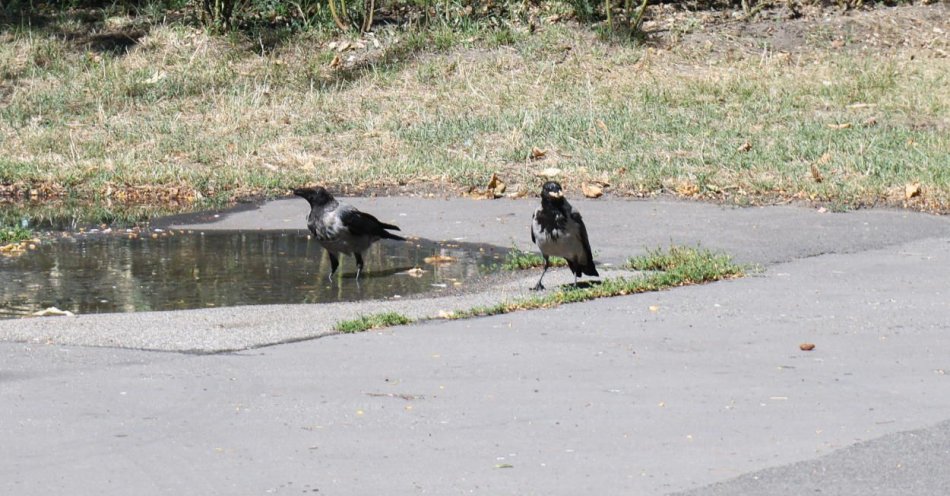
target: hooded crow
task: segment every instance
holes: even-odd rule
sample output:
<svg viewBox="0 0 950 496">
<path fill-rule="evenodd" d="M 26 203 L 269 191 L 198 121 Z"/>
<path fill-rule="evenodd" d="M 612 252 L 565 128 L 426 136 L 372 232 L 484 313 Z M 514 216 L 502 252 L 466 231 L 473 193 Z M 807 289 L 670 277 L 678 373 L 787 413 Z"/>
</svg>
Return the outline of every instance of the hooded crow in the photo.
<svg viewBox="0 0 950 496">
<path fill-rule="evenodd" d="M 560 186 L 557 182 L 549 181 L 543 185 L 541 193 L 541 207 L 537 209 L 534 215 L 531 230 L 532 241 L 540 248 L 544 261 L 544 268 L 537 284 L 533 290 L 543 290 L 542 280 L 550 264 L 549 256 L 557 256 L 566 259 L 569 267 L 575 276 L 575 286 L 578 278 L 585 274 L 591 276 L 599 276 L 594 264 L 586 228 L 579 212 L 573 209 L 564 197 Z"/>
<path fill-rule="evenodd" d="M 307 200 L 311 208 L 307 221 L 308 228 L 316 239 L 327 251 L 331 264 L 330 280 L 339 266 L 338 254 L 353 254 L 357 264 L 357 280 L 364 266 L 362 255 L 372 244 L 380 239 L 391 239 L 404 241 L 404 238 L 386 231 L 389 230 L 400 230 L 397 226 L 380 222 L 376 217 L 362 212 L 347 204 L 337 201 L 324 187 L 294 189 L 292 193 Z"/>
</svg>

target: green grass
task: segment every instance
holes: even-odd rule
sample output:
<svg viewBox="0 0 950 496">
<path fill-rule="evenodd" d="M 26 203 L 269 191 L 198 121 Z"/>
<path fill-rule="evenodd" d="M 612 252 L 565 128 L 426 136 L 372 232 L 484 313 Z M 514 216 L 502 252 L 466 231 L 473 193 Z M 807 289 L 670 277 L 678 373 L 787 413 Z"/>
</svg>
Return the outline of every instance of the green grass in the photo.
<svg viewBox="0 0 950 496">
<path fill-rule="evenodd" d="M 356 319 L 341 321 L 335 324 L 334 329 L 339 332 L 346 333 L 352 333 L 363 332 L 372 329 L 403 325 L 411 323 L 412 319 L 395 312 L 388 312 L 361 316 Z"/>
<path fill-rule="evenodd" d="M 0 245 L 11 243 L 16 243 L 28 240 L 33 238 L 34 234 L 32 230 L 26 228 L 16 227 L 4 227 L 0 224 Z"/>
<path fill-rule="evenodd" d="M 504 270 L 512 271 L 543 267 L 544 261 L 541 255 L 532 252 L 528 252 L 512 247 L 506 255 L 505 260 L 501 267 Z M 566 266 L 567 262 L 563 258 L 557 257 L 549 257 L 549 262 L 551 267 L 559 267 Z"/>
<path fill-rule="evenodd" d="M 733 263 L 728 255 L 698 248 L 671 246 L 668 250 L 656 249 L 644 256 L 631 259 L 629 266 L 637 270 L 654 271 L 643 276 L 628 278 L 612 278 L 586 287 L 568 288 L 535 296 L 457 311 L 452 314 L 452 318 L 463 318 L 508 313 L 513 311 L 553 307 L 565 304 L 600 298 L 633 294 L 736 278 L 745 275 L 742 267 Z"/>
</svg>

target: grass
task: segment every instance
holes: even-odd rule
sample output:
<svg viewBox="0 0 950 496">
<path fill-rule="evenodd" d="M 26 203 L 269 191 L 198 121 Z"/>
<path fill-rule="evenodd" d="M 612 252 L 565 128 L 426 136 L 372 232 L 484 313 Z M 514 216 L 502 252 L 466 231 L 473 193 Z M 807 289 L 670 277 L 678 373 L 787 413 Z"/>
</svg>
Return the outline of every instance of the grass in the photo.
<svg viewBox="0 0 950 496">
<path fill-rule="evenodd" d="M 631 278 L 611 278 L 591 286 L 564 289 L 526 298 L 451 312 L 449 319 L 459 319 L 508 313 L 516 311 L 554 307 L 564 304 L 615 296 L 662 290 L 682 286 L 700 284 L 744 276 L 744 268 L 733 263 L 728 255 L 699 248 L 673 246 L 666 249 L 655 249 L 640 257 L 631 258 L 627 264 L 629 268 L 651 272 L 643 276 Z M 395 311 L 361 316 L 355 319 L 340 321 L 333 328 L 340 333 L 353 333 L 393 326 L 409 324 L 414 320 Z"/>
<path fill-rule="evenodd" d="M 512 247 L 506 255 L 505 260 L 501 267 L 504 270 L 512 271 L 543 267 L 544 261 L 541 255 L 531 252 L 524 251 L 516 247 Z M 566 266 L 567 262 L 563 258 L 557 257 L 549 257 L 549 262 L 551 267 L 559 267 Z"/>
<path fill-rule="evenodd" d="M 387 312 L 362 316 L 358 318 L 350 320 L 344 320 L 336 323 L 334 327 L 335 330 L 342 333 L 352 333 L 363 332 L 372 329 L 409 324 L 413 320 L 397 312 Z"/>
<path fill-rule="evenodd" d="M 457 311 L 452 314 L 452 318 L 462 318 L 509 313 L 514 311 L 554 307 L 564 304 L 600 298 L 633 294 L 736 278 L 745 275 L 742 267 L 733 263 L 728 255 L 699 248 L 672 246 L 668 250 L 656 249 L 644 256 L 631 259 L 628 266 L 637 270 L 655 271 L 640 277 L 606 279 L 601 283 L 585 287 L 571 288 L 530 297 Z"/>
<path fill-rule="evenodd" d="M 831 203 L 842 209 L 881 204 L 950 212 L 950 59 L 940 55 L 946 40 L 933 38 L 934 50 L 890 48 L 829 48 L 826 34 L 808 32 L 809 45 L 791 54 L 764 49 L 715 51 L 723 37 L 709 46 L 684 40 L 662 51 L 632 43 L 615 43 L 570 23 L 544 24 L 534 33 L 478 25 L 427 30 L 380 28 L 373 43 L 341 52 L 330 48 L 328 34 L 297 34 L 266 50 L 241 36 L 217 37 L 181 25 L 156 23 L 126 52 L 88 50 L 51 31 L 10 30 L 0 34 L 0 196 L 24 196 L 32 189 L 44 197 L 72 197 L 88 204 L 174 203 L 182 208 L 252 195 L 280 196 L 296 185 L 319 182 L 348 192 L 372 188 L 451 189 L 483 185 L 494 171 L 514 190 L 538 187 L 537 171 L 554 166 L 562 170 L 561 181 L 571 191 L 590 179 L 608 181 L 614 194 L 644 196 L 664 194 L 745 204 L 797 200 Z M 921 183 L 920 196 L 906 197 L 906 184 Z M 547 151 L 541 160 L 528 159 L 532 146 Z M 110 20 L 115 30 L 134 20 L 117 17 Z M 914 27 L 907 36 L 929 34 L 932 30 Z M 342 66 L 331 66 L 339 54 Z"/>
<path fill-rule="evenodd" d="M 28 240 L 33 239 L 34 235 L 33 231 L 27 228 L 15 227 L 0 227 L 0 245 L 12 243 L 17 243 Z"/>
</svg>

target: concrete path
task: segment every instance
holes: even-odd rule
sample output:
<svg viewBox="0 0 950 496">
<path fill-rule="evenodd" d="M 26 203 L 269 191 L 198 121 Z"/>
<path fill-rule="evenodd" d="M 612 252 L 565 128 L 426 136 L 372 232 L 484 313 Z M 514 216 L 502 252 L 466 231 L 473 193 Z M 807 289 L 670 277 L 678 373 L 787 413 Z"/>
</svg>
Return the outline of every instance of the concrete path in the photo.
<svg viewBox="0 0 950 496">
<path fill-rule="evenodd" d="M 950 220 L 893 210 L 834 214 L 793 207 L 731 209 L 697 203 L 579 201 L 601 260 L 616 263 L 648 246 L 696 242 L 735 253 L 739 260 L 763 264 L 763 274 L 739 280 L 466 321 L 439 321 L 355 335 L 342 335 L 233 353 L 201 355 L 49 344 L 39 338 L 0 343 L 0 494 L 542 494 L 942 494 L 950 481 Z M 524 243 L 532 201 L 479 202 L 380 198 L 359 201 L 358 205 L 421 236 L 502 244 Z M 95 320 L 87 332 L 137 325 L 174 326 L 186 350 L 216 338 L 207 336 L 208 310 L 164 314 L 114 315 Z M 234 308 L 224 313 L 236 329 L 241 325 L 312 326 L 307 306 Z M 285 200 L 223 219 L 223 227 L 271 227 L 275 219 L 301 220 L 301 202 Z M 91 317 L 45 321 L 68 339 L 68 328 Z M 6 336 L 15 325 L 0 321 L 0 336 Z M 817 344 L 813 352 L 800 351 L 802 341 Z"/>
</svg>

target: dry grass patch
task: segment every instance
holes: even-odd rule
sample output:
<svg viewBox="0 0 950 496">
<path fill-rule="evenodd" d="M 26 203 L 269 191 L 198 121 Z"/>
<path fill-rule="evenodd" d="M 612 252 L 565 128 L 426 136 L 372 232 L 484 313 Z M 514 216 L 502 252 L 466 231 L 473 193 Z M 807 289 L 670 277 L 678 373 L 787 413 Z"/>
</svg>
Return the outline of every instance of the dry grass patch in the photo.
<svg viewBox="0 0 950 496">
<path fill-rule="evenodd" d="M 225 200 L 249 194 L 279 195 L 296 184 L 319 182 L 342 190 L 399 187 L 421 192 L 481 185 L 497 171 L 513 191 L 536 188 L 538 170 L 557 166 L 569 189 L 593 178 L 610 184 L 609 193 L 644 196 L 664 193 L 742 203 L 802 200 L 851 205 L 885 204 L 944 211 L 950 209 L 950 83 L 946 43 L 865 51 L 834 49 L 821 37 L 810 50 L 782 52 L 767 49 L 716 52 L 718 42 L 659 49 L 604 41 L 589 31 L 566 23 L 498 39 L 486 32 L 418 34 L 380 31 L 365 48 L 340 51 L 318 36 L 301 35 L 264 53 L 254 45 L 175 26 L 153 26 L 127 54 L 74 52 L 59 39 L 12 34 L 0 49 L 0 182 L 9 193 L 34 189 L 100 201 L 138 187 L 177 188 L 181 201 Z M 914 181 L 922 184 L 919 194 L 908 198 L 896 193 Z M 940 19 L 926 17 L 920 29 L 942 26 Z M 543 158 L 531 159 L 533 146 L 547 151 Z"/>
</svg>

